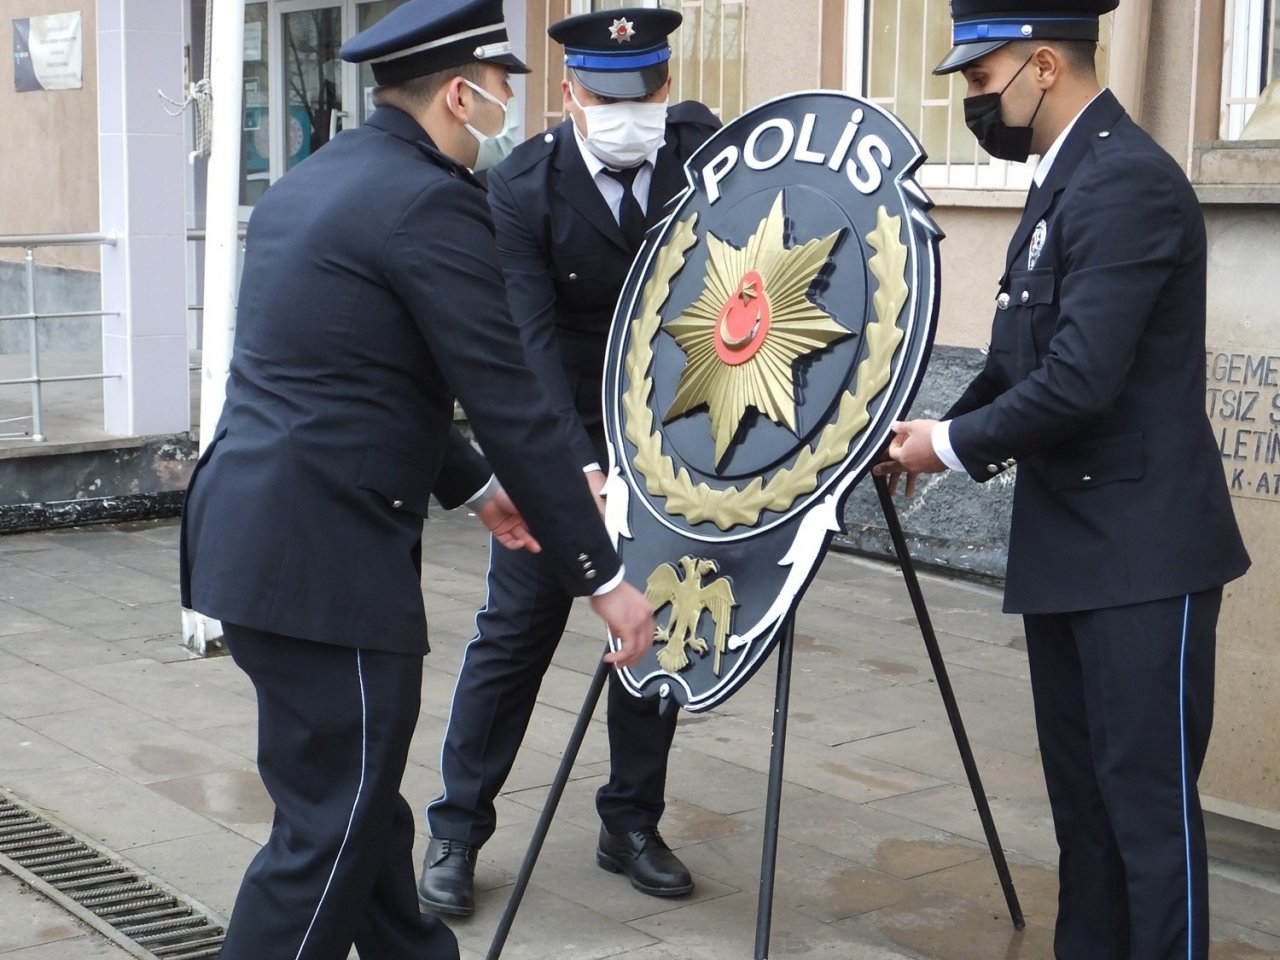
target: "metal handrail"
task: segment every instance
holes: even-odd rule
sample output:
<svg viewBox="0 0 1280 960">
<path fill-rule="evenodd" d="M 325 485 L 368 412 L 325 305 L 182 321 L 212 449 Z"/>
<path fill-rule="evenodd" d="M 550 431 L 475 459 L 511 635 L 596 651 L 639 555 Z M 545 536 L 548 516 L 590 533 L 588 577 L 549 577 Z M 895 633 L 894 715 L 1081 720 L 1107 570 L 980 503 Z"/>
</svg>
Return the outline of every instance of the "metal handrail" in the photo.
<svg viewBox="0 0 1280 960">
<path fill-rule="evenodd" d="M 205 242 L 207 238 L 207 231 L 203 228 L 188 228 L 186 232 L 186 237 L 189 242 Z M 243 254 L 244 244 L 246 236 L 246 228 L 242 226 L 237 229 L 237 238 L 241 245 L 241 254 Z M 188 309 L 194 312 L 203 314 L 204 308 L 203 303 L 197 303 L 188 305 Z"/>
<path fill-rule="evenodd" d="M 0 247 L 20 247 L 31 248 L 45 246 L 100 245 L 115 245 L 118 240 L 117 234 L 89 233 L 65 233 L 57 234 L 0 235 Z"/>
<path fill-rule="evenodd" d="M 95 311 L 60 312 L 40 314 L 36 308 L 35 248 L 44 246 L 115 245 L 118 239 L 115 234 L 91 233 L 67 233 L 63 234 L 37 234 L 0 236 L 0 247 L 25 249 L 25 264 L 27 295 L 27 309 L 25 313 L 0 317 L 0 321 L 9 320 L 27 320 L 30 346 L 31 375 L 24 378 L 0 380 L 0 386 L 28 384 L 31 388 L 31 411 L 32 430 L 30 434 L 18 433 L 0 434 L 0 439 L 29 439 L 33 442 L 42 442 L 47 439 L 44 433 L 41 388 L 43 383 L 89 380 L 117 379 L 121 375 L 105 373 L 61 376 L 55 377 L 41 376 L 38 325 L 38 320 L 50 318 L 72 318 L 118 316 L 117 312 Z M 15 422 L 29 417 L 10 418 L 0 422 Z"/>
<path fill-rule="evenodd" d="M 188 241 L 197 242 L 204 242 L 207 238 L 205 228 L 189 228 L 186 232 L 186 237 Z M 246 236 L 246 228 L 242 226 L 237 230 L 237 238 L 243 241 Z"/>
</svg>

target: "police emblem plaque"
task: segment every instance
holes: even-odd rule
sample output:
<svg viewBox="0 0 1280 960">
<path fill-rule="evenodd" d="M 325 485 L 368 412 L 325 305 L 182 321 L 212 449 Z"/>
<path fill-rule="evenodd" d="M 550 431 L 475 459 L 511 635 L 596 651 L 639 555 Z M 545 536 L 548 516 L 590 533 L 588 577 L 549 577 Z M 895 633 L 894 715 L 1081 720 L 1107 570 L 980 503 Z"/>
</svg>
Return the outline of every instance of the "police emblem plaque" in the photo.
<svg viewBox="0 0 1280 960">
<path fill-rule="evenodd" d="M 927 213 L 932 205 L 913 177 L 925 156 L 914 136 L 891 114 L 869 101 L 831 91 L 784 96 L 747 112 L 718 131 L 686 164 L 687 187 L 647 237 L 621 293 L 610 336 L 604 386 L 606 430 L 611 459 L 605 517 L 631 581 L 645 589 L 659 621 L 653 649 L 636 667 L 621 671 L 622 683 L 636 695 L 671 698 L 690 711 L 707 710 L 736 691 L 765 661 L 842 522 L 843 501 L 888 444 L 890 423 L 904 415 L 918 387 L 931 346 L 938 306 L 938 229 Z"/>
</svg>

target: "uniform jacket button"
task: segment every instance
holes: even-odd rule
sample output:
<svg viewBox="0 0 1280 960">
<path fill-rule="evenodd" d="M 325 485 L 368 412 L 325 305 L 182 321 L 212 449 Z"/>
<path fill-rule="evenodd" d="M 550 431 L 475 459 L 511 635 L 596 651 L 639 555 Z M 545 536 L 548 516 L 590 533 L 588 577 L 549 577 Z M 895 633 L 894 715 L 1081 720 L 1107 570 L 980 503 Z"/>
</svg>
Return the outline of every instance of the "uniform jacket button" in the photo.
<svg viewBox="0 0 1280 960">
<path fill-rule="evenodd" d="M 392 507 L 395 509 L 400 509 L 403 505 L 403 501 L 400 499 L 396 499 L 392 501 Z"/>
<path fill-rule="evenodd" d="M 995 463 L 991 463 L 987 465 L 988 473 L 995 474 L 999 472 L 999 468 Z"/>
<path fill-rule="evenodd" d="M 1082 482 L 1091 482 L 1093 478 L 1087 474 L 1082 476 Z"/>
<path fill-rule="evenodd" d="M 543 139 L 545 143 L 552 143 L 554 139 L 554 135 L 549 132 L 544 135 Z"/>
<path fill-rule="evenodd" d="M 1021 293 L 1020 299 L 1023 304 L 1028 303 L 1030 299 L 1030 295 L 1029 291 L 1025 290 Z"/>
<path fill-rule="evenodd" d="M 997 299 L 997 309 L 1004 310 L 1008 309 L 1010 302 L 1010 298 L 1008 293 L 1001 293 Z"/>
<path fill-rule="evenodd" d="M 587 570 L 584 574 L 585 579 L 590 580 L 594 580 L 597 576 L 597 571 L 593 570 Z"/>
<path fill-rule="evenodd" d="M 577 280 L 578 276 L 576 272 L 572 272 L 568 274 L 568 279 L 572 281 Z"/>
<path fill-rule="evenodd" d="M 589 559 L 588 555 L 584 553 L 580 553 L 577 558 L 581 562 L 586 561 Z"/>
</svg>

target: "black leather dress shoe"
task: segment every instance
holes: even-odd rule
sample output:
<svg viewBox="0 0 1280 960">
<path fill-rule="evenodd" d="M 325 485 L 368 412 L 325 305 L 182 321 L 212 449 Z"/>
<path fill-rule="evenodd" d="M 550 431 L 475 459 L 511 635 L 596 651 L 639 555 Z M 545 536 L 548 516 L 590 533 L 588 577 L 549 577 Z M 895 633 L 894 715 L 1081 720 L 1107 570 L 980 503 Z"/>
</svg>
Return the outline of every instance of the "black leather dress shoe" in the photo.
<svg viewBox="0 0 1280 960">
<path fill-rule="evenodd" d="M 478 849 L 471 844 L 444 838 L 432 838 L 424 859 L 423 872 L 418 885 L 418 896 L 421 909 L 429 913 L 468 916 L 474 912 L 474 871 Z"/>
<path fill-rule="evenodd" d="M 655 829 L 651 827 L 618 835 L 612 834 L 602 827 L 599 838 L 596 863 L 607 871 L 626 875 L 635 889 L 652 896 L 669 897 L 681 896 L 693 891 L 693 881 L 689 871 L 670 849 Z"/>
</svg>

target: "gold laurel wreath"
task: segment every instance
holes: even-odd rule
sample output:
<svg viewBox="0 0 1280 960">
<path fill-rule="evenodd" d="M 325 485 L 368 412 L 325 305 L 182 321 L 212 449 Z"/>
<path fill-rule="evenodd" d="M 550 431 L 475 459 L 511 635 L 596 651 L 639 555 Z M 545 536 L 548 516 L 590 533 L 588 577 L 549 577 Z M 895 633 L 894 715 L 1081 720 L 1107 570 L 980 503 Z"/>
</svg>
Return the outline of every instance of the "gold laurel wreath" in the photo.
<svg viewBox="0 0 1280 960">
<path fill-rule="evenodd" d="M 655 268 L 644 288 L 642 313 L 634 321 L 625 367 L 629 382 L 621 401 L 627 418 L 624 434 L 638 449 L 633 464 L 643 477 L 650 495 L 664 498 L 666 513 L 684 517 L 692 525 L 711 519 L 722 531 L 739 524 L 754 525 L 764 510 L 786 511 L 796 499 L 816 489 L 820 471 L 841 461 L 854 438 L 868 424 L 868 404 L 888 384 L 892 358 L 904 335 L 896 322 L 910 291 L 904 278 L 907 249 L 900 239 L 901 217 L 889 216 L 884 206 L 878 208 L 877 227 L 864 238 L 877 252 L 867 263 L 878 284 L 873 300 L 877 319 L 865 327 L 868 355 L 858 367 L 855 391 L 843 394 L 836 419 L 824 427 L 815 446 L 803 448 L 792 467 L 780 469 L 769 481 L 757 476 L 742 491 L 732 486 L 720 490 L 701 482 L 695 486 L 686 467 L 676 472 L 672 458 L 662 453 L 661 434 L 654 429 L 649 400 L 654 386 L 648 371 L 653 358 L 653 342 L 660 324 L 659 310 L 670 294 L 670 282 L 684 265 L 686 252 L 698 241 L 693 231 L 697 213 L 679 223 L 655 260 Z"/>
</svg>

